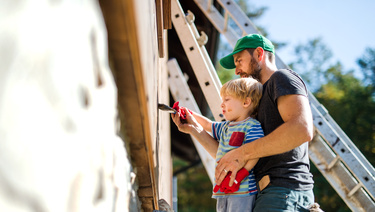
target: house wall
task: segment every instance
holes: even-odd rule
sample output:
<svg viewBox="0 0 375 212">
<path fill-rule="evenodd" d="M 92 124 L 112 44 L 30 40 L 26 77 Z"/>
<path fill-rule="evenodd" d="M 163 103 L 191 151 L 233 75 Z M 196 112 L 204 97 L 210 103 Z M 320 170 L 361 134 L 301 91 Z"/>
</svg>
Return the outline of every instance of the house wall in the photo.
<svg viewBox="0 0 375 212">
<path fill-rule="evenodd" d="M 159 200 L 163 199 L 171 205 L 172 177 L 172 172 L 170 146 L 169 114 L 161 113 L 157 108 L 158 102 L 167 103 L 169 94 L 168 89 L 166 65 L 166 55 L 159 55 L 158 34 L 158 21 L 155 1 L 150 0 L 134 1 L 113 0 L 113 1 L 100 0 L 100 3 L 108 32 L 109 54 L 110 62 L 118 90 L 119 114 L 121 126 L 120 133 L 125 142 L 136 178 L 135 178 L 137 197 L 144 211 L 151 211 L 159 208 Z M 166 35 L 162 40 L 166 46 Z M 166 30 L 162 30 L 163 34 L 166 34 Z"/>
<path fill-rule="evenodd" d="M 62 0 L 58 1 L 50 0 L 42 1 L 21 0 L 2 2 L 0 9 L 0 159 L 0 211 L 19 211 L 52 212 L 65 211 L 69 212 L 80 211 L 128 211 L 131 188 L 131 168 L 123 142 L 117 135 L 119 130 L 117 103 L 117 90 L 114 79 L 108 65 L 106 29 L 98 2 L 93 0 L 84 0 L 78 1 Z"/>
<path fill-rule="evenodd" d="M 138 41 L 140 53 L 140 57 L 145 85 L 146 96 L 151 138 L 154 151 L 154 166 L 158 191 L 159 199 L 164 199 L 172 206 L 172 165 L 170 139 L 170 114 L 157 110 L 157 103 L 169 104 L 169 95 L 168 74 L 166 64 L 168 53 L 164 51 L 164 55 L 160 55 L 158 50 L 157 19 L 156 5 L 154 0 L 142 0 L 144 1 L 135 0 L 135 17 L 138 35 Z M 164 50 L 168 49 L 167 46 L 167 31 L 163 29 L 163 40 Z"/>
</svg>

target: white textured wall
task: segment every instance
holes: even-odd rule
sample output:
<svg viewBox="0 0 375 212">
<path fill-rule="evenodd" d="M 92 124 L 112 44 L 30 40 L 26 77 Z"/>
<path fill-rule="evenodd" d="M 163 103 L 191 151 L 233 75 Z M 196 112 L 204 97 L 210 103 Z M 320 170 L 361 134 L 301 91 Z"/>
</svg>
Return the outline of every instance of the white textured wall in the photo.
<svg viewBox="0 0 375 212">
<path fill-rule="evenodd" d="M 42 0 L 38 1 L 26 0 L 5 0 L 0 2 L 0 211 L 17 211 L 54 212 L 65 211 L 69 212 L 80 211 L 84 212 L 95 211 L 127 211 L 130 188 L 130 166 L 121 140 L 116 136 L 117 98 L 116 87 L 107 63 L 107 44 L 106 31 L 98 3 L 93 0 Z"/>
</svg>

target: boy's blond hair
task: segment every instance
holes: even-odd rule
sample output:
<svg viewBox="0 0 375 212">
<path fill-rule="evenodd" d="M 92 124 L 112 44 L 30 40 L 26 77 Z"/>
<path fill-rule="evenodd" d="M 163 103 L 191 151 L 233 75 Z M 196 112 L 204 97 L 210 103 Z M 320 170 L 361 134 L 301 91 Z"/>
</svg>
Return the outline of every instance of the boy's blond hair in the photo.
<svg viewBox="0 0 375 212">
<path fill-rule="evenodd" d="M 253 107 L 253 111 L 250 115 L 254 117 L 257 114 L 258 108 L 259 103 L 262 96 L 263 86 L 261 83 L 256 80 L 252 78 L 237 78 L 239 79 L 234 79 L 227 82 L 223 85 L 220 91 L 220 95 L 222 96 L 229 95 L 241 100 L 246 100 L 246 98 L 250 98 L 252 102 Z"/>
</svg>

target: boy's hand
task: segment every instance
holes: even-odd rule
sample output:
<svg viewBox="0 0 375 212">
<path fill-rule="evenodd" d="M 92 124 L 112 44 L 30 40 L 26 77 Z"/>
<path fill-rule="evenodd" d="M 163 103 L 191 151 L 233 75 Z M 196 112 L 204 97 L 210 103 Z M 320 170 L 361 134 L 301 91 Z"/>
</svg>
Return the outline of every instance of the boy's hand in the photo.
<svg viewBox="0 0 375 212">
<path fill-rule="evenodd" d="M 185 108 L 180 106 L 179 105 L 179 101 L 175 102 L 172 108 L 176 110 L 179 114 L 179 116 L 182 122 L 185 123 L 186 123 L 186 117 L 187 113 L 185 112 Z M 192 114 L 193 113 L 190 109 L 186 109 Z"/>
<path fill-rule="evenodd" d="M 187 108 L 180 107 L 180 110 L 181 112 L 179 112 L 175 114 L 171 114 L 172 119 L 178 128 L 179 131 L 189 134 L 191 134 L 194 130 L 198 132 L 202 132 L 204 130 L 202 126 L 198 123 L 191 113 Z M 184 119 L 180 118 L 183 116 L 185 118 Z M 184 116 L 183 114 L 182 116 L 182 110 L 183 112 Z"/>
</svg>

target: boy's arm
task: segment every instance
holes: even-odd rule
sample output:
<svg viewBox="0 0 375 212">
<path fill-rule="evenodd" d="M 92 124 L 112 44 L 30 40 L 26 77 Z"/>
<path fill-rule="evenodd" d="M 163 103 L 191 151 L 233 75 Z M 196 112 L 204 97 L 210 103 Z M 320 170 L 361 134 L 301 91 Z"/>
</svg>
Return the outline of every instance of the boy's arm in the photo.
<svg viewBox="0 0 375 212">
<path fill-rule="evenodd" d="M 203 128 L 205 130 L 208 132 L 212 132 L 212 121 L 205 117 L 196 113 L 191 114 L 193 115 L 196 120 Z"/>
<path fill-rule="evenodd" d="M 186 108 L 185 109 L 186 115 L 186 119 L 187 123 L 183 123 L 180 118 L 180 114 L 171 114 L 172 119 L 178 128 L 179 131 L 189 134 L 195 137 L 198 141 L 206 150 L 213 158 L 216 158 L 216 155 L 218 148 L 219 143 L 209 134 L 204 130 L 202 125 L 198 123 L 198 122 Z"/>
<path fill-rule="evenodd" d="M 191 135 L 195 137 L 198 141 L 206 150 L 211 156 L 211 157 L 215 159 L 216 157 L 217 152 L 219 143 L 209 134 L 204 130 L 196 130 L 192 131 Z"/>
<path fill-rule="evenodd" d="M 249 160 L 245 165 L 244 167 L 249 173 L 250 171 L 250 170 L 254 168 L 254 167 L 258 161 L 260 159 L 251 159 L 253 160 Z"/>
</svg>

